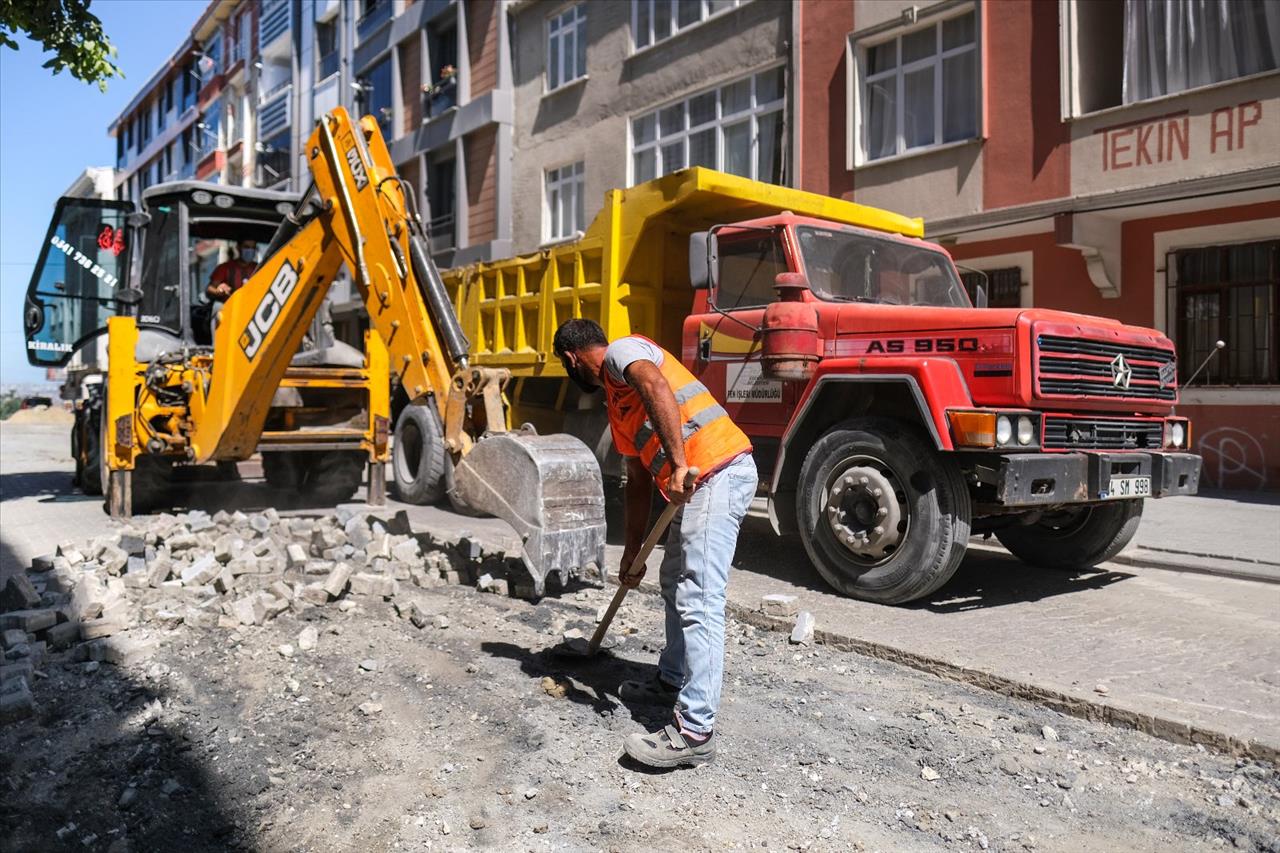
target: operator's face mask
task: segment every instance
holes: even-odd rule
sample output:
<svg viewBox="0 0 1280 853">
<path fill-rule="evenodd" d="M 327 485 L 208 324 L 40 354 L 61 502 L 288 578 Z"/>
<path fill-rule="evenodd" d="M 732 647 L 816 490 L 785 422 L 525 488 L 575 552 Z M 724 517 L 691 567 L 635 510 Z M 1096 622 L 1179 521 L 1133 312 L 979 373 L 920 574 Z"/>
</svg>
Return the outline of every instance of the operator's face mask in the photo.
<svg viewBox="0 0 1280 853">
<path fill-rule="evenodd" d="M 597 384 L 592 382 L 585 366 L 579 361 L 571 361 L 567 354 L 560 354 L 560 359 L 567 375 L 583 393 L 594 394 L 603 389 Z"/>
<path fill-rule="evenodd" d="M 256 247 L 240 247 L 238 250 L 238 255 L 240 260 L 248 263 L 257 263 L 258 251 Z"/>
</svg>

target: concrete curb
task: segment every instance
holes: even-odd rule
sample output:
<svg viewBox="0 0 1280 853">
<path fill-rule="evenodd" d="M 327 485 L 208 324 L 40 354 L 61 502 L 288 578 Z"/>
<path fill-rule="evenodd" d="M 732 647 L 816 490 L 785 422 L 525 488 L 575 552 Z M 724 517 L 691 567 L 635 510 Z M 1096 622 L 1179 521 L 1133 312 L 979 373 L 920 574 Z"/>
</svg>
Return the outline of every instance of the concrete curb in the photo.
<svg viewBox="0 0 1280 853">
<path fill-rule="evenodd" d="M 1135 547 L 1115 556 L 1107 562 L 1142 568 L 1152 568 L 1170 571 L 1217 576 L 1280 585 L 1280 567 L 1265 563 L 1250 562 L 1225 558 L 1182 554 Z M 1000 545 L 989 542 L 971 541 L 967 550 L 1010 557 L 1010 552 Z"/>
<path fill-rule="evenodd" d="M 1200 744 L 1232 755 L 1280 764 L 1280 741 L 1269 743 L 1242 739 L 1228 733 L 1195 725 L 1182 720 L 1147 713 L 1089 694 L 1069 694 L 1032 683 L 953 663 L 886 644 L 868 641 L 838 633 L 819 629 L 813 634 L 816 643 L 909 667 L 942 678 L 970 685 L 1002 695 L 1031 701 L 1062 713 L 1085 720 L 1138 731 L 1175 743 L 1190 745 Z M 769 631 L 790 634 L 795 620 L 767 616 L 755 609 L 729 602 L 725 605 L 727 613 L 740 621 Z M 643 581 L 637 591 L 660 597 L 657 583 Z"/>
</svg>

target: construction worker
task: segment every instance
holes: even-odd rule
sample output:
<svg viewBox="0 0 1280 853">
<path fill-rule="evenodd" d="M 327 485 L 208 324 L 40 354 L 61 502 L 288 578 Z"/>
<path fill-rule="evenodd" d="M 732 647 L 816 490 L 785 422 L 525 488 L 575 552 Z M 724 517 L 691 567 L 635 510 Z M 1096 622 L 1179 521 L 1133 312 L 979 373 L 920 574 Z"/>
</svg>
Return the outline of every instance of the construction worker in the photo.
<svg viewBox="0 0 1280 853">
<path fill-rule="evenodd" d="M 750 441 L 701 383 L 672 354 L 638 334 L 609 342 L 598 323 L 576 318 L 559 326 L 552 345 L 570 378 L 587 393 L 603 389 L 615 447 L 627 460 L 624 549 L 618 582 L 634 589 L 646 571 L 642 565 L 633 573 L 630 566 L 643 541 L 655 482 L 668 501 L 683 504 L 671 525 L 660 570 L 660 585 L 666 612 L 666 642 L 654 680 L 623 682 L 618 693 L 625 701 L 673 707 L 673 723 L 654 733 L 629 735 L 624 742 L 625 753 L 643 764 L 663 768 L 706 763 L 715 756 L 714 726 L 723 675 L 726 585 L 741 522 L 756 491 L 757 477 Z M 690 468 L 699 469 L 695 487 L 686 489 L 685 478 Z"/>
<path fill-rule="evenodd" d="M 234 292 L 243 286 L 244 282 L 251 277 L 257 266 L 257 244 L 255 240 L 248 239 L 237 242 L 235 257 L 219 264 L 212 271 L 206 294 L 212 302 L 223 302 Z"/>
</svg>

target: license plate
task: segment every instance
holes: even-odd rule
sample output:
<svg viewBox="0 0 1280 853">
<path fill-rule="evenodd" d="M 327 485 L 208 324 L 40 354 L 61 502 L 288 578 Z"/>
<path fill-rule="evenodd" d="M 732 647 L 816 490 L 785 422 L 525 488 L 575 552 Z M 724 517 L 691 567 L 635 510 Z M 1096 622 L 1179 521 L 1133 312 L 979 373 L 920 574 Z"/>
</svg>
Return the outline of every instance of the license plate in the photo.
<svg viewBox="0 0 1280 853">
<path fill-rule="evenodd" d="M 1151 477 L 1111 477 L 1108 498 L 1123 498 L 1146 497 L 1151 495 Z"/>
</svg>

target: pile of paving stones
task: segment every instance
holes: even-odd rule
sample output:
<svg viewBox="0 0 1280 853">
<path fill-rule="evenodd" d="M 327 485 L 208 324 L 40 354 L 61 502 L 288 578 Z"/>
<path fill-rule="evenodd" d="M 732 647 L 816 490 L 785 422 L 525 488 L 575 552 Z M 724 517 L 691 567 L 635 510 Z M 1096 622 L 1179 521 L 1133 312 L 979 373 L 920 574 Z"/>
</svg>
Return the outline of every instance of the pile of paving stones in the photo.
<svg viewBox="0 0 1280 853">
<path fill-rule="evenodd" d="M 466 537 L 449 546 L 411 533 L 404 513 L 383 520 L 345 506 L 325 517 L 282 517 L 272 509 L 252 514 L 221 512 L 154 515 L 83 545 L 65 541 L 53 555 L 36 557 L 27 573 L 9 577 L 0 589 L 0 626 L 4 655 L 0 668 L 0 724 L 33 715 L 37 710 L 32 688 L 46 660 L 57 653 L 73 660 L 125 665 L 144 659 L 157 649 L 164 632 L 184 625 L 210 629 L 260 625 L 287 610 L 299 612 L 333 603 L 342 610 L 355 606 L 349 596 L 378 596 L 394 602 L 397 613 L 420 628 L 448 617 L 429 614 L 408 591 L 453 583 L 475 583 L 480 590 L 510 595 L 506 555 L 484 554 L 478 544 Z M 518 584 L 513 592 L 527 596 L 532 590 Z"/>
</svg>

